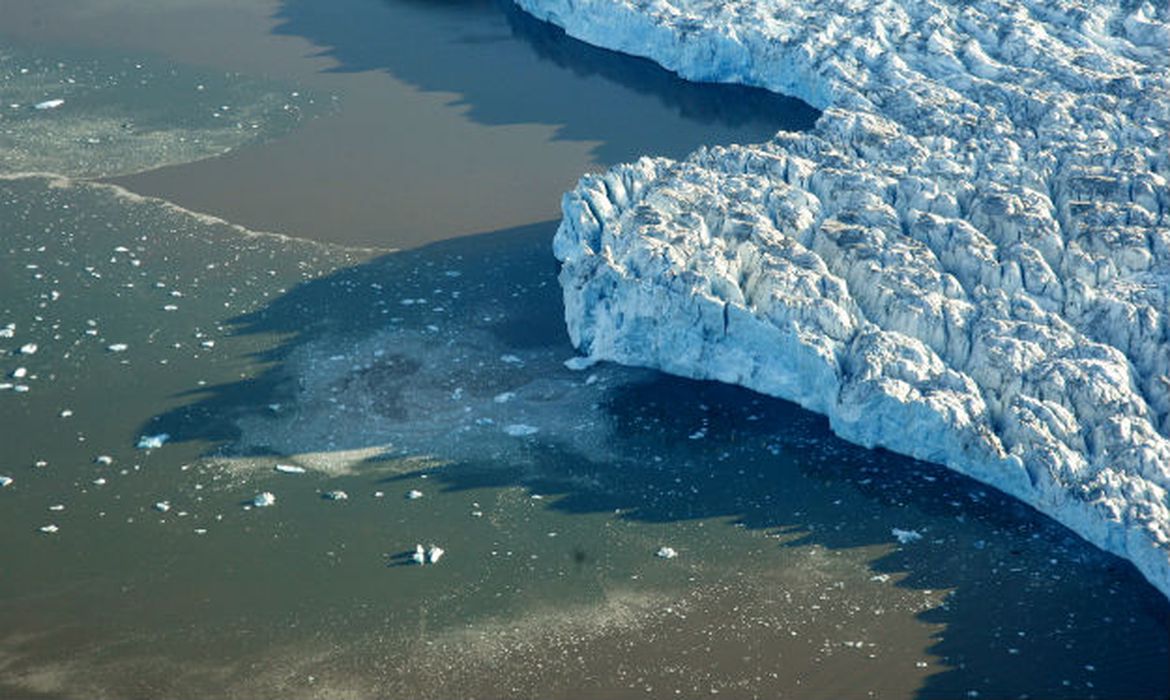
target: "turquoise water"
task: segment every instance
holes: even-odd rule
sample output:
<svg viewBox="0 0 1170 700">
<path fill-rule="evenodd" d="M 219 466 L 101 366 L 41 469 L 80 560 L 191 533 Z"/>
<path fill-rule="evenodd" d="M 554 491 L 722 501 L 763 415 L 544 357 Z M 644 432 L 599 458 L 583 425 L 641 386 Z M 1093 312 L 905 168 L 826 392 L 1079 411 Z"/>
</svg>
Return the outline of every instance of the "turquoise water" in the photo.
<svg viewBox="0 0 1170 700">
<path fill-rule="evenodd" d="M 842 443 L 813 413 L 742 390 L 608 365 L 571 372 L 550 241 L 555 222 L 536 222 L 391 252 L 258 233 L 109 185 L 57 176 L 10 176 L 0 181 L 0 328 L 13 328 L 1 341 L 0 472 L 14 480 L 0 491 L 0 695 L 7 697 L 694 697 L 1166 697 L 1169 606 L 1128 564 L 1098 551 L 1030 509 L 939 467 Z M 75 134 L 98 112 L 149 113 L 169 144 L 197 130 L 176 115 L 200 115 L 209 142 L 243 157 L 344 118 L 347 94 L 321 101 L 303 86 L 233 74 L 217 90 L 233 90 L 232 107 L 257 115 L 259 128 L 217 127 L 198 94 L 175 88 L 204 73 L 158 57 L 152 80 L 88 110 L 79 98 L 37 117 L 66 120 Z M 40 125 L 43 166 L 69 174 L 94 174 L 74 143 Z M 78 47 L 96 76 L 140 58 Z M 278 97 L 295 92 L 323 110 L 290 121 Z M 434 566 L 407 563 L 417 543 L 446 550 Z M 102 163 L 147 157 L 134 145 Z M 486 5 L 471 4 L 464 19 L 484 22 Z M 160 447 L 140 449 L 140 438 L 166 434 Z M 250 505 L 261 491 L 276 496 L 271 508 Z M 919 534 L 899 543 L 894 528 Z M 448 23 L 458 3 L 434 17 Z"/>
</svg>

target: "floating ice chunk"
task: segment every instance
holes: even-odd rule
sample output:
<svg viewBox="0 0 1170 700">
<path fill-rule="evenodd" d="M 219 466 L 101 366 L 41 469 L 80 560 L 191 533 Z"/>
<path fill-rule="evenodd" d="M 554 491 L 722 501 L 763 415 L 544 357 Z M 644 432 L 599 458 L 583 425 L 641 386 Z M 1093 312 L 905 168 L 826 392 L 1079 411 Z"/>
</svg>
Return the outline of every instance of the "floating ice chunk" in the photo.
<svg viewBox="0 0 1170 700">
<path fill-rule="evenodd" d="M 108 455 L 99 455 L 94 458 L 94 462 L 99 465 L 106 466 L 113 464 L 113 458 Z"/>
<path fill-rule="evenodd" d="M 114 353 L 118 353 L 126 351 L 128 349 L 128 345 L 124 343 L 115 343 L 107 346 L 107 350 Z"/>
<path fill-rule="evenodd" d="M 169 440 L 170 435 L 166 433 L 159 433 L 159 434 L 140 437 L 137 446 L 140 449 L 155 449 L 160 448 Z"/>
<path fill-rule="evenodd" d="M 582 356 L 577 356 L 564 361 L 563 365 L 568 369 L 574 371 L 581 371 L 587 369 L 597 363 L 599 360 L 598 358 Z"/>
<path fill-rule="evenodd" d="M 14 482 L 14 477 L 0 475 L 0 488 L 6 487 L 10 485 Z"/>
<path fill-rule="evenodd" d="M 156 510 L 163 513 L 168 512 L 171 508 L 171 504 L 167 501 L 161 501 L 155 503 L 153 507 Z"/>
<path fill-rule="evenodd" d="M 15 335 L 16 327 L 14 323 L 9 323 L 0 329 L 0 338 L 13 338 Z"/>
<path fill-rule="evenodd" d="M 493 397 L 493 402 L 500 404 L 506 403 L 516 397 L 516 393 L 509 391 L 507 392 L 503 392 Z"/>
<path fill-rule="evenodd" d="M 38 528 L 39 532 L 46 534 L 53 534 L 59 532 L 59 527 L 54 524 L 48 524 Z"/>
<path fill-rule="evenodd" d="M 285 464 L 277 464 L 275 467 L 275 471 L 287 474 L 302 474 L 306 473 L 306 469 L 300 466 Z"/>
<path fill-rule="evenodd" d="M 519 357 L 513 354 L 506 354 L 500 356 L 500 360 L 506 364 L 523 365 L 524 361 Z"/>
<path fill-rule="evenodd" d="M 426 563 L 426 552 L 421 544 L 416 544 L 415 550 L 411 556 L 411 560 L 417 564 L 422 565 Z"/>
<path fill-rule="evenodd" d="M 201 347 L 208 349 L 211 349 L 215 347 L 215 340 L 205 340 L 200 343 Z"/>
<path fill-rule="evenodd" d="M 38 110 L 50 110 L 60 108 L 66 100 L 58 98 L 59 99 L 51 99 L 34 104 L 34 108 Z"/>
<path fill-rule="evenodd" d="M 28 373 L 27 368 L 23 367 L 18 367 L 12 371 L 10 375 L 14 379 L 22 379 L 26 377 Z"/>
<path fill-rule="evenodd" d="M 416 489 L 412 489 L 406 493 L 406 498 L 409 500 L 415 500 L 423 497 L 424 493 Z"/>
<path fill-rule="evenodd" d="M 890 533 L 897 539 L 900 544 L 905 544 L 923 539 L 922 536 L 917 530 L 905 530 L 897 528 L 893 528 Z"/>
<path fill-rule="evenodd" d="M 258 508 L 267 507 L 274 505 L 276 501 L 276 497 L 273 493 L 265 491 L 255 496 L 252 501 L 252 505 Z"/>
<path fill-rule="evenodd" d="M 74 415 L 74 412 L 70 409 L 64 409 L 59 412 L 59 417 L 64 418 L 68 418 Z"/>
<path fill-rule="evenodd" d="M 674 548 L 667 546 L 661 546 L 656 552 L 657 557 L 665 559 L 672 559 L 678 556 L 678 552 Z"/>
<path fill-rule="evenodd" d="M 323 497 L 327 500 L 339 501 L 344 500 L 348 500 L 348 493 L 342 490 L 332 490 L 323 494 Z"/>
<path fill-rule="evenodd" d="M 65 510 L 65 504 L 55 504 L 48 507 L 48 510 L 52 512 L 60 512 Z"/>
<path fill-rule="evenodd" d="M 539 428 L 524 424 L 510 424 L 504 428 L 504 432 L 509 435 L 515 437 L 522 437 L 534 435 L 539 432 Z"/>
<path fill-rule="evenodd" d="M 101 486 L 106 485 L 107 481 L 104 477 L 100 477 L 93 480 L 92 483 L 97 486 Z"/>
<path fill-rule="evenodd" d="M 27 393 L 31 388 L 27 385 L 22 384 L 14 385 L 12 390 L 17 393 Z"/>
<path fill-rule="evenodd" d="M 40 347 L 35 343 L 28 343 L 21 346 L 18 350 L 19 354 L 28 355 L 32 355 L 36 353 Z"/>
<path fill-rule="evenodd" d="M 431 544 L 427 551 L 427 561 L 432 564 L 436 564 L 446 551 L 438 546 Z"/>
<path fill-rule="evenodd" d="M 5 383 L 0 383 L 0 390 L 11 390 L 14 388 L 14 384 L 7 382 L 3 382 Z"/>
</svg>

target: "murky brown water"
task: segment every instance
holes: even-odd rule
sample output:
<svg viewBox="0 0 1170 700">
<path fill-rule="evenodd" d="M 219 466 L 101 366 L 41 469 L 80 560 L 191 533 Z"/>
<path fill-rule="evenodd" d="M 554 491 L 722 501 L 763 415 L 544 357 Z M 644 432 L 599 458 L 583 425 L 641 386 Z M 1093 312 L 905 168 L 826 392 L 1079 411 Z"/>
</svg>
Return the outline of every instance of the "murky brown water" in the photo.
<svg viewBox="0 0 1170 700">
<path fill-rule="evenodd" d="M 642 151 L 676 153 L 715 139 L 749 140 L 777 125 L 757 115 L 774 103 L 685 86 L 640 64 L 571 44 L 490 4 L 449 2 L 60 3 L 9 0 L 3 29 L 26 47 L 9 84 L 29 102 L 72 89 L 59 111 L 12 110 L 11 142 L 42 145 L 41 162 L 84 175 L 133 169 L 132 152 L 175 164 L 116 182 L 256 228 L 287 231 L 315 239 L 411 249 L 395 254 L 258 234 L 103 184 L 40 176 L 0 179 L 0 330 L 0 387 L 0 473 L 15 480 L 0 491 L 0 697 L 795 697 L 1167 697 L 1168 604 L 1137 573 L 1029 509 L 941 468 L 839 442 L 817 415 L 742 390 L 606 365 L 571 373 L 550 244 L 559 194 L 580 172 Z M 92 126 L 113 113 L 138 125 L 117 139 L 90 144 Z M 447 550 L 435 566 L 408 565 L 415 544 Z M 230 148 L 227 157 L 182 164 L 210 148 Z M 272 508 L 249 507 L 262 490 L 276 495 Z M 138 449 L 139 438 L 164 434 L 162 447 Z M 922 536 L 899 544 L 894 527 Z"/>
</svg>

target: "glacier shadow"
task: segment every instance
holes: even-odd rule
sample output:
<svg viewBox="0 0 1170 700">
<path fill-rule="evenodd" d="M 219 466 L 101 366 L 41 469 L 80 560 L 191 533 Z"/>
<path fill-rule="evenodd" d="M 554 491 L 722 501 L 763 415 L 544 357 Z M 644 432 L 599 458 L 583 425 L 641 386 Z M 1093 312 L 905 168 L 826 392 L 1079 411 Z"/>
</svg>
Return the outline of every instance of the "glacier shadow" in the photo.
<svg viewBox="0 0 1170 700">
<path fill-rule="evenodd" d="M 942 626 L 930 651 L 941 659 L 939 670 L 927 677 L 919 698 L 954 698 L 975 690 L 982 697 L 1165 697 L 1170 689 L 1166 668 L 1170 606 L 1127 562 L 1098 550 L 1025 505 L 941 467 L 847 443 L 833 436 L 825 419 L 795 405 L 731 386 L 603 365 L 592 370 L 607 387 L 595 413 L 609 428 L 595 451 L 552 429 L 515 442 L 522 447 L 506 454 L 466 447 L 441 467 L 424 470 L 431 485 L 442 492 L 518 488 L 543 495 L 547 507 L 569 515 L 621 512 L 619 518 L 648 524 L 720 519 L 743 528 L 779 535 L 777 548 L 815 547 L 845 552 L 869 547 L 878 552 L 868 564 L 874 576 L 907 591 L 953 591 L 944 604 L 916 613 L 923 622 Z M 173 441 L 202 441 L 223 455 L 278 454 L 261 448 L 238 449 L 241 421 L 263 419 L 271 403 L 297 414 L 303 367 L 295 359 L 310 348 L 346 350 L 393 329 L 404 336 L 426 332 L 434 318 L 401 301 L 429 297 L 442 288 L 468 302 L 463 310 L 450 305 L 453 337 L 474 325 L 501 351 L 526 359 L 530 375 L 565 373 L 558 361 L 573 354 L 563 324 L 556 265 L 546 246 L 556 222 L 546 222 L 385 255 L 295 286 L 260 309 L 232 320 L 235 335 L 280 335 L 283 341 L 257 358 L 269 366 L 258 377 L 200 389 L 189 405 L 155 417 L 141 433 L 170 432 Z M 377 467 L 398 453 L 368 457 L 369 470 L 336 479 L 338 487 L 356 491 L 419 478 L 423 471 L 388 476 Z M 369 434 L 342 432 L 340 442 L 319 449 L 341 451 L 379 447 Z M 451 367 L 444 389 L 484 384 L 470 368 Z M 565 556 L 584 566 L 599 559 L 587 546 L 566 541 Z M 401 385 L 396 374 L 383 401 L 410 400 L 411 385 Z M 919 530 L 924 539 L 898 546 L 891 528 Z M 399 363 L 395 370 L 404 376 L 416 372 L 416 364 Z M 483 392 L 500 390 L 489 382 Z"/>
<path fill-rule="evenodd" d="M 779 130 L 810 130 L 820 112 L 797 99 L 746 86 L 687 82 L 649 60 L 594 47 L 567 36 L 562 29 L 529 16 L 505 0 L 450 0 L 442 3 L 417 0 L 340 0 L 331 4 L 307 0 L 285 0 L 276 14 L 276 34 L 305 37 L 338 64 L 330 70 L 341 72 L 383 71 L 425 92 L 453 93 L 452 104 L 463 109 L 467 119 L 488 126 L 539 124 L 555 126 L 557 140 L 596 142 L 593 154 L 599 165 L 611 165 L 649 154 L 680 158 L 703 144 L 752 143 L 767 140 Z"/>
</svg>

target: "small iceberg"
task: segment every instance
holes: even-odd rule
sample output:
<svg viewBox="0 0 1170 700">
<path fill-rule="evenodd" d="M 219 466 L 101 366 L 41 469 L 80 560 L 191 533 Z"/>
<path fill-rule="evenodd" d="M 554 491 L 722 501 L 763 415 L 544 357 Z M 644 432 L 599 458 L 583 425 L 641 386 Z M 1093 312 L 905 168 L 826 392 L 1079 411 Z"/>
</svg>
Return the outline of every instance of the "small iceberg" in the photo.
<svg viewBox="0 0 1170 700">
<path fill-rule="evenodd" d="M 426 552 L 421 544 L 416 544 L 415 550 L 411 555 L 411 560 L 415 563 L 421 565 L 426 564 Z"/>
<path fill-rule="evenodd" d="M 905 530 L 897 528 L 893 528 L 890 533 L 897 539 L 899 543 L 904 544 L 920 540 L 923 538 L 922 534 L 915 530 Z"/>
<path fill-rule="evenodd" d="M 66 100 L 57 98 L 59 99 L 51 99 L 34 104 L 34 108 L 38 110 L 50 110 L 60 108 Z"/>
<path fill-rule="evenodd" d="M 4 476 L 0 475 L 0 488 L 6 487 L 10 485 L 14 482 L 14 478 L 9 476 Z"/>
<path fill-rule="evenodd" d="M 674 548 L 667 546 L 661 546 L 656 552 L 656 556 L 663 559 L 672 559 L 678 556 L 678 552 Z"/>
<path fill-rule="evenodd" d="M 18 350 L 19 354 L 26 355 L 32 355 L 36 353 L 40 347 L 35 343 L 28 343 L 21 346 Z"/>
<path fill-rule="evenodd" d="M 275 504 L 276 498 L 273 493 L 265 491 L 255 496 L 252 500 L 252 505 L 258 508 L 269 507 Z"/>
<path fill-rule="evenodd" d="M 406 493 L 406 499 L 411 500 L 416 500 L 423 497 L 424 493 L 416 489 L 412 489 Z"/>
<path fill-rule="evenodd" d="M 429 547 L 427 551 L 427 559 L 430 564 L 436 564 L 446 551 L 442 548 L 432 544 Z"/>
<path fill-rule="evenodd" d="M 59 531 L 59 527 L 54 524 L 48 524 L 38 528 L 39 532 L 46 534 L 54 534 Z"/>
<path fill-rule="evenodd" d="M 277 464 L 275 467 L 275 471 L 287 474 L 302 474 L 306 473 L 306 469 L 300 466 L 285 464 Z"/>
<path fill-rule="evenodd" d="M 510 436 L 515 437 L 524 437 L 533 435 L 539 432 L 539 428 L 525 424 L 510 424 L 504 428 L 504 432 Z"/>
<path fill-rule="evenodd" d="M 337 501 L 348 500 L 349 497 L 346 491 L 340 490 L 332 490 L 323 494 L 323 498 L 327 500 Z"/>
<path fill-rule="evenodd" d="M 160 434 L 148 436 L 142 436 L 137 443 L 137 447 L 140 449 L 154 449 L 161 448 L 165 442 L 169 441 L 170 435 L 166 433 L 160 433 Z"/>
<path fill-rule="evenodd" d="M 154 509 L 160 512 L 164 513 L 168 512 L 171 508 L 171 504 L 167 501 L 161 501 L 154 504 Z"/>
</svg>

